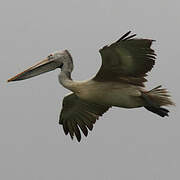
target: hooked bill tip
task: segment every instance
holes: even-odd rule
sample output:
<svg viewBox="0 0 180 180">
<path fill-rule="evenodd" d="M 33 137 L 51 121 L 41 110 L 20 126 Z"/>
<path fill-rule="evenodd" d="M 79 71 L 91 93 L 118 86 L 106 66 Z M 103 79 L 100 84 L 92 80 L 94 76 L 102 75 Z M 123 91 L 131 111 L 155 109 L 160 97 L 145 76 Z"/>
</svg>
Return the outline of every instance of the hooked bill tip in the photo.
<svg viewBox="0 0 180 180">
<path fill-rule="evenodd" d="M 5 81 L 8 82 L 6 83 L 13 81 L 12 79 L 9 79 Z"/>
<path fill-rule="evenodd" d="M 15 81 L 13 79 L 9 79 L 5 81 L 8 83 L 9 82 Z"/>
<path fill-rule="evenodd" d="M 6 82 L 9 82 L 13 81 L 18 77 L 16 76 L 14 77 L 13 77 L 7 80 Z"/>
<path fill-rule="evenodd" d="M 15 81 L 20 80 L 21 75 L 23 75 L 27 70 L 23 72 L 18 74 L 13 77 L 8 79 L 7 82 Z"/>
</svg>

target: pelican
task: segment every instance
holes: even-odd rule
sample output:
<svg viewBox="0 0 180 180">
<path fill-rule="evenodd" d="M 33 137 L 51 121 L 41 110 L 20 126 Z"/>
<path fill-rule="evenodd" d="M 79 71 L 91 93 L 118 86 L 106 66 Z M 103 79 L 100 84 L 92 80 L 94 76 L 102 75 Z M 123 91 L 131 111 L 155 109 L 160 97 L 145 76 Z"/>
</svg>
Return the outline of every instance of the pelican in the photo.
<svg viewBox="0 0 180 180">
<path fill-rule="evenodd" d="M 175 105 L 171 99 L 168 91 L 160 86 L 155 87 L 151 90 L 145 90 L 144 82 L 146 81 L 147 72 L 151 70 L 155 63 L 156 55 L 154 51 L 151 47 L 153 40 L 152 39 L 134 38 L 136 34 L 131 34 L 130 30 L 114 43 L 105 46 L 99 50 L 102 60 L 102 64 L 99 70 L 95 76 L 89 80 L 83 81 L 73 81 L 71 77 L 71 73 L 73 70 L 73 60 L 69 50 L 57 51 L 49 55 L 45 59 L 24 71 L 9 79 L 7 82 L 23 80 L 60 68 L 61 70 L 58 79 L 60 84 L 71 91 L 73 92 L 64 97 L 62 105 L 62 108 L 59 119 L 59 124 L 63 126 L 64 133 L 69 135 L 73 139 L 74 135 L 80 143 L 81 140 L 81 134 L 88 135 L 88 130 L 93 130 L 93 125 L 96 121 L 101 116 L 110 108 L 114 106 L 125 108 L 137 108 L 142 107 L 162 117 L 168 116 L 169 110 L 161 106 Z"/>
</svg>

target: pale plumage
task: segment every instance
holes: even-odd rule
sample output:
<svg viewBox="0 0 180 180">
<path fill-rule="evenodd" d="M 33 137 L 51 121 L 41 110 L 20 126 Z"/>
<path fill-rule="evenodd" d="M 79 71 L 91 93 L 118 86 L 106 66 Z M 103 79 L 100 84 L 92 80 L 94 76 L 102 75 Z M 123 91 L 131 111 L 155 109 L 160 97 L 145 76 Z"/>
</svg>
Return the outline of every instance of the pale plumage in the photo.
<svg viewBox="0 0 180 180">
<path fill-rule="evenodd" d="M 149 91 L 144 90 L 144 83 L 146 81 L 147 72 L 150 71 L 155 63 L 155 58 L 156 56 L 154 51 L 151 47 L 153 40 L 147 39 L 136 39 L 134 34 L 129 36 L 130 32 L 129 31 L 113 44 L 104 47 L 99 51 L 102 58 L 102 64 L 97 74 L 90 80 L 78 82 L 71 79 L 71 73 L 73 69 L 73 63 L 71 55 L 67 50 L 60 52 L 56 52 L 50 55 L 44 60 L 10 79 L 7 81 L 16 81 L 30 78 L 57 68 L 61 68 L 61 72 L 58 77 L 60 84 L 73 92 L 64 98 L 59 122 L 63 127 L 65 134 L 69 134 L 73 140 L 74 134 L 79 142 L 81 139 L 81 130 L 86 137 L 88 134 L 88 129 L 93 130 L 93 125 L 99 117 L 103 115 L 110 107 L 114 106 L 128 108 L 144 107 L 148 110 L 161 116 L 161 117 L 168 116 L 169 111 L 161 106 L 174 105 L 166 89 L 163 89 L 159 86 Z"/>
</svg>

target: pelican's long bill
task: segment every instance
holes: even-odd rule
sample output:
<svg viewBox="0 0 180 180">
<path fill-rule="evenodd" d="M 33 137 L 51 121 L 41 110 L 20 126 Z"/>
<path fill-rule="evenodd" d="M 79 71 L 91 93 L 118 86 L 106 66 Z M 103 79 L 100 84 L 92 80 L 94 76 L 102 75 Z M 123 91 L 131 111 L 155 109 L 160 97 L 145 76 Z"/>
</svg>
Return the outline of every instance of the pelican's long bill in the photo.
<svg viewBox="0 0 180 180">
<path fill-rule="evenodd" d="M 44 73 L 51 71 L 57 68 L 59 64 L 58 65 L 57 61 L 48 59 L 49 58 L 45 58 L 45 59 L 31 67 L 22 72 L 11 78 L 7 80 L 7 82 L 16 81 L 27 79 L 41 74 Z"/>
</svg>

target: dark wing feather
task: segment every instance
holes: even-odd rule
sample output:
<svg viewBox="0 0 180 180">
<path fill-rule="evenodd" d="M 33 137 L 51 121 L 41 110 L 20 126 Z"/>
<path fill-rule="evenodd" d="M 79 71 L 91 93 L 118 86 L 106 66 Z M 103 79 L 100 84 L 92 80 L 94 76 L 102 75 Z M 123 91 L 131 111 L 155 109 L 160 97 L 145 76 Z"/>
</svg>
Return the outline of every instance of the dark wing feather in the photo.
<svg viewBox="0 0 180 180">
<path fill-rule="evenodd" d="M 147 80 L 143 77 L 145 77 L 147 72 L 150 71 L 155 63 L 155 57 L 156 55 L 151 47 L 153 40 L 149 39 L 140 39 L 132 38 L 136 35 L 134 34 L 129 36 L 130 32 L 130 31 L 124 35 L 117 41 L 109 46 L 105 46 L 99 51 L 101 55 L 102 59 L 102 64 L 100 69 L 96 75 L 93 79 L 93 80 L 98 81 L 122 81 L 130 83 L 137 85 L 144 86 L 143 82 Z"/>
<path fill-rule="evenodd" d="M 99 105 L 100 104 L 89 103 L 80 99 L 80 98 L 73 93 L 64 98 L 63 102 L 63 106 L 61 111 L 59 123 L 60 124 L 64 127 L 63 128 L 64 132 L 67 136 L 68 132 L 70 136 L 73 140 L 74 134 L 79 142 L 81 139 L 81 134 L 80 129 L 86 137 L 88 134 L 88 129 L 91 130 L 93 129 L 93 124 L 95 123 L 99 116 L 102 116 L 109 108 L 109 106 Z"/>
</svg>

